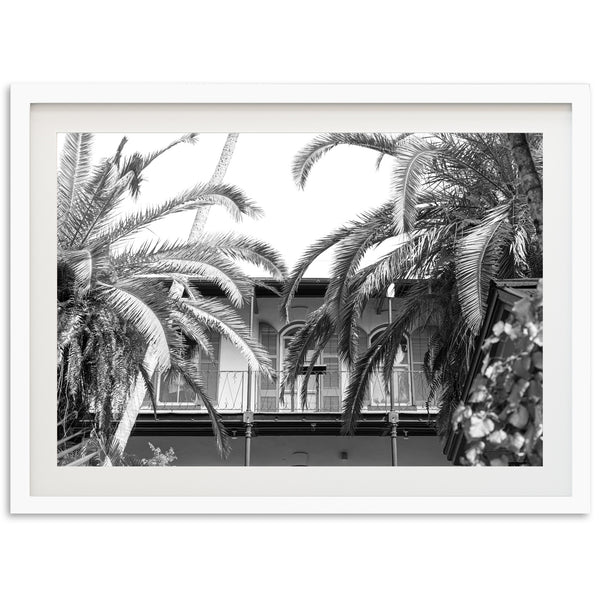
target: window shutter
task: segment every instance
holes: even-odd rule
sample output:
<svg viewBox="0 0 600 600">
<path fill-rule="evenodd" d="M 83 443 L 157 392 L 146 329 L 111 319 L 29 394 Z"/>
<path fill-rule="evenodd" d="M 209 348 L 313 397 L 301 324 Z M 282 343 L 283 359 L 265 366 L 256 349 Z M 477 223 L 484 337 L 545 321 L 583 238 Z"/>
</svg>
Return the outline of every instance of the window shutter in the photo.
<svg viewBox="0 0 600 600">
<path fill-rule="evenodd" d="M 277 378 L 271 382 L 268 377 L 264 375 L 260 375 L 259 379 L 258 412 L 276 412 L 278 407 L 277 402 L 278 383 Z M 274 327 L 264 321 L 259 324 L 259 341 L 266 349 L 270 359 L 272 368 L 277 372 L 277 344 L 278 334 Z"/>
<path fill-rule="evenodd" d="M 200 363 L 199 367 L 200 375 L 204 383 L 205 391 L 210 399 L 214 402 L 216 407 L 218 404 L 218 394 L 220 363 L 220 345 L 221 337 L 218 332 L 210 331 L 208 334 L 208 339 L 213 351 L 213 358 L 204 352 L 200 352 Z"/>
<path fill-rule="evenodd" d="M 430 392 L 430 387 L 425 376 L 424 369 L 425 356 L 429 346 L 429 342 L 430 338 L 433 333 L 433 328 L 428 327 L 426 328 L 420 328 L 411 334 L 410 340 L 412 367 L 412 384 L 413 404 L 421 408 L 425 406 Z"/>
</svg>

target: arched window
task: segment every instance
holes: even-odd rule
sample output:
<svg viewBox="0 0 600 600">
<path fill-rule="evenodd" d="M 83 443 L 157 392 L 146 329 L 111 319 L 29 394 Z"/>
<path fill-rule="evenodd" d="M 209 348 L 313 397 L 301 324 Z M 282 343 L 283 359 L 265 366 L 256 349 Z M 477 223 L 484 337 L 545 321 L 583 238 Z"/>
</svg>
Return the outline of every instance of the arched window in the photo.
<svg viewBox="0 0 600 600">
<path fill-rule="evenodd" d="M 341 409 L 341 377 L 339 361 L 338 342 L 338 337 L 335 333 L 328 341 L 323 349 L 320 362 L 325 366 L 326 370 L 324 374 L 320 377 L 319 383 L 320 387 L 318 396 L 319 410 L 323 412 L 339 412 Z"/>
<path fill-rule="evenodd" d="M 362 355 L 368 348 L 368 337 L 367 333 L 363 329 L 359 327 L 358 330 L 358 356 Z"/>
<path fill-rule="evenodd" d="M 278 406 L 279 410 L 287 412 L 290 411 L 295 412 L 300 411 L 304 408 L 308 411 L 317 411 L 317 382 L 315 376 L 311 376 L 308 381 L 307 391 L 306 406 L 302 406 L 300 391 L 304 382 L 303 376 L 300 376 L 292 387 L 287 387 Z M 282 369 L 288 354 L 289 348 L 295 336 L 305 324 L 303 323 L 293 323 L 282 330 L 280 337 L 280 354 L 279 359 L 280 368 Z M 306 353 L 305 364 L 309 364 L 314 356 L 315 347 L 312 343 Z"/>
<path fill-rule="evenodd" d="M 281 400 L 279 396 L 279 384 L 281 372 L 291 343 L 298 331 L 305 325 L 301 322 L 295 322 L 283 329 L 280 334 L 268 323 L 259 323 L 259 340 L 269 354 L 274 369 L 279 371 L 277 381 L 271 381 L 265 376 L 259 376 L 257 407 L 258 412 L 292 412 L 303 411 L 339 412 L 341 405 L 341 377 L 337 345 L 337 335 L 331 338 L 321 352 L 315 363 L 316 369 L 308 376 L 306 405 L 302 406 L 300 391 L 304 382 L 304 375 L 300 376 L 293 387 L 286 389 Z M 309 364 L 314 357 L 315 348 L 313 344 L 306 353 L 305 365 Z"/>
<path fill-rule="evenodd" d="M 391 406 L 390 391 L 394 402 L 394 408 L 409 405 L 411 401 L 411 388 L 410 373 L 409 340 L 404 337 L 396 355 L 391 380 L 387 382 L 381 369 L 371 377 L 369 404 L 366 410 L 377 411 L 383 411 L 390 410 Z M 371 333 L 369 341 L 371 346 L 376 345 L 387 326 L 383 326 Z"/>
<path fill-rule="evenodd" d="M 397 353 L 390 382 L 386 382 L 382 370 L 372 377 L 370 389 L 370 400 L 366 410 L 379 411 L 391 409 L 390 391 L 392 395 L 394 409 L 421 408 L 425 407 L 428 397 L 430 387 L 426 380 L 424 369 L 425 355 L 429 346 L 429 342 L 433 329 L 427 327 L 415 330 L 409 337 L 405 337 Z M 387 327 L 383 326 L 373 332 L 370 337 L 370 345 L 377 344 L 379 337 Z"/>
</svg>

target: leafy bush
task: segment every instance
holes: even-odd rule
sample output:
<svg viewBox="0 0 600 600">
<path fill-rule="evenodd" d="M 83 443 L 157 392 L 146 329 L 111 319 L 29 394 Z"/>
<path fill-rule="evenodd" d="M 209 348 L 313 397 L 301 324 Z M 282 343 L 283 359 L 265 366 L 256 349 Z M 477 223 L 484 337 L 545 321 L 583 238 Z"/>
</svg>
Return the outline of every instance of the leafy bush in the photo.
<svg viewBox="0 0 600 600">
<path fill-rule="evenodd" d="M 83 446 L 65 455 L 58 460 L 58 466 L 67 466 L 76 460 L 91 455 L 90 459 L 84 465 L 89 466 L 123 466 L 171 466 L 177 457 L 172 447 L 164 454 L 161 449 L 148 442 L 152 454 L 152 458 L 141 458 L 133 454 L 123 452 L 114 440 L 108 442 L 105 436 L 97 430 L 93 430 L 89 438 Z"/>
<path fill-rule="evenodd" d="M 148 442 L 153 454 L 152 458 L 148 459 L 142 458 L 141 463 L 142 466 L 170 466 L 177 458 L 172 447 L 165 453 L 162 453 L 161 449 Z"/>
<path fill-rule="evenodd" d="M 513 307 L 511 316 L 507 320 L 496 323 L 493 328 L 493 335 L 486 339 L 483 348 L 485 355 L 481 371 L 473 383 L 467 403 L 459 405 L 453 416 L 453 431 L 462 430 L 468 443 L 461 464 L 473 466 L 542 465 L 543 450 L 543 299 L 541 280 L 533 297 L 520 300 Z M 499 350 L 503 347 L 509 350 L 508 356 L 501 356 Z"/>
</svg>

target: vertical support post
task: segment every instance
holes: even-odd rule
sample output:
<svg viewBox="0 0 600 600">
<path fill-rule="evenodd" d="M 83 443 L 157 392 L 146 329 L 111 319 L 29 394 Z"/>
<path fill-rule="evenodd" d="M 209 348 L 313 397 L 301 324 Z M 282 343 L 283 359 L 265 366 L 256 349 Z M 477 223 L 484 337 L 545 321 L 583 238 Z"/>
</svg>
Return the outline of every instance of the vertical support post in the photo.
<svg viewBox="0 0 600 600">
<path fill-rule="evenodd" d="M 391 438 L 391 444 L 392 462 L 392 466 L 397 466 L 398 462 L 397 449 L 397 425 L 392 423 Z"/>
<path fill-rule="evenodd" d="M 408 338 L 407 342 L 408 362 L 408 375 L 409 399 L 411 406 L 415 405 L 414 383 L 413 379 L 415 374 L 413 360 L 412 339 Z"/>
<path fill-rule="evenodd" d="M 245 445 L 244 462 L 244 466 L 250 466 L 251 454 L 252 425 L 247 423 L 245 434 Z"/>
<path fill-rule="evenodd" d="M 248 367 L 247 388 L 246 411 L 252 411 L 253 407 L 252 397 L 253 395 L 253 374 L 249 365 Z M 250 301 L 249 326 L 250 335 L 252 338 L 254 327 L 254 298 L 255 292 L 254 289 Z"/>
<path fill-rule="evenodd" d="M 388 414 L 388 420 L 391 425 L 391 429 L 390 436 L 391 444 L 392 466 L 397 466 L 398 462 L 397 447 L 397 426 L 399 419 L 399 414 L 393 411 Z"/>
<path fill-rule="evenodd" d="M 251 462 L 251 446 L 252 436 L 253 418 L 254 416 L 252 411 L 253 407 L 253 373 L 250 366 L 248 366 L 247 383 L 247 388 L 246 409 L 243 416 L 246 425 L 245 432 L 244 466 L 250 466 Z M 251 298 L 250 298 L 249 321 L 249 332 L 251 338 L 253 336 L 254 328 L 254 313 L 255 289 L 253 289 Z"/>
<path fill-rule="evenodd" d="M 245 441 L 244 462 L 244 466 L 250 466 L 251 454 L 251 442 L 252 438 L 253 418 L 254 414 L 248 411 L 244 413 L 243 418 L 246 425 L 245 430 Z"/>
<path fill-rule="evenodd" d="M 392 370 L 392 374 L 388 383 L 389 387 L 390 403 L 390 411 L 393 412 L 394 410 L 394 391 L 393 386 L 393 367 Z M 388 325 L 392 325 L 392 297 L 388 295 Z M 388 292 L 389 295 L 389 289 Z"/>
</svg>

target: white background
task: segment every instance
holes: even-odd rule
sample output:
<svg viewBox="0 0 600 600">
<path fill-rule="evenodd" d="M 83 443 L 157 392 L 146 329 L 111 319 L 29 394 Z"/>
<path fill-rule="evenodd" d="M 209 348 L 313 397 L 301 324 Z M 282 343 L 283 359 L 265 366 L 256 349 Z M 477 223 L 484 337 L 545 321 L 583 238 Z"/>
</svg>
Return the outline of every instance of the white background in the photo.
<svg viewBox="0 0 600 600">
<path fill-rule="evenodd" d="M 599 515 L 583 517 L 454 516 L 367 517 L 9 517 L 6 493 L 0 533 L 3 596 L 52 598 L 143 598 L 316 597 L 504 598 L 508 595 L 547 597 L 573 596 L 594 597 L 598 592 L 597 556 L 600 537 Z M 2 82 L 65 82 L 128 81 L 440 83 L 592 83 L 593 111 L 598 103 L 594 93 L 599 85 L 597 27 L 590 3 L 573 0 L 567 4 L 505 0 L 501 3 L 461 2 L 310 2 L 176 2 L 12 2 L 3 8 L 3 32 L 0 38 Z M 8 181 L 8 156 L 0 161 L 4 181 Z M 3 140 L 8 139 L 7 117 L 2 120 Z M 7 381 L 6 361 L 2 361 L 2 381 Z M 2 96 L 6 114 L 8 94 Z"/>
</svg>

